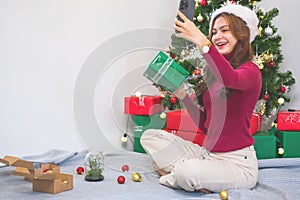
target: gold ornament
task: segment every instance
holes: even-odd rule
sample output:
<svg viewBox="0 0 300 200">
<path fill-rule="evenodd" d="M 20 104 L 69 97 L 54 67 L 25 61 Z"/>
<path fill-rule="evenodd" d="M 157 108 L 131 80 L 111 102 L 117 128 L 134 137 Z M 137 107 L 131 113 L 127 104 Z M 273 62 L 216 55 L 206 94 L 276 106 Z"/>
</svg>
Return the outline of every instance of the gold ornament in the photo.
<svg viewBox="0 0 300 200">
<path fill-rule="evenodd" d="M 263 61 L 266 62 L 270 62 L 272 57 L 271 58 L 270 54 L 265 53 L 264 55 L 263 53 Z"/>
<path fill-rule="evenodd" d="M 201 23 L 201 21 L 202 23 L 204 19 L 202 15 L 201 16 L 200 12 L 197 18 L 197 21 Z"/>
<path fill-rule="evenodd" d="M 221 200 L 228 200 L 228 192 L 225 190 L 223 190 L 219 192 L 219 196 Z"/>
<path fill-rule="evenodd" d="M 258 29 L 259 31 L 259 35 L 261 38 L 262 34 L 262 31 L 263 29 L 260 25 Z"/>
<path fill-rule="evenodd" d="M 132 178 L 133 181 L 136 182 L 141 182 L 142 178 L 140 174 L 137 172 L 135 172 L 131 174 Z"/>
<path fill-rule="evenodd" d="M 257 4 L 257 1 L 253 1 L 252 4 L 255 5 Z"/>
</svg>

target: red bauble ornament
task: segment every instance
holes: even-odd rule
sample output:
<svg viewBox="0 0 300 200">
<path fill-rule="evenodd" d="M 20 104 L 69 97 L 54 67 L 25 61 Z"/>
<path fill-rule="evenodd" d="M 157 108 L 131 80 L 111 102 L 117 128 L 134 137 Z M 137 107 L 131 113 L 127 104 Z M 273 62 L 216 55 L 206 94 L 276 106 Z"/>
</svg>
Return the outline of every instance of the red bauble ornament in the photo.
<svg viewBox="0 0 300 200">
<path fill-rule="evenodd" d="M 173 59 L 177 56 L 175 55 L 171 53 L 170 52 L 170 57 Z"/>
<path fill-rule="evenodd" d="M 207 0 L 201 0 L 200 5 L 204 7 L 205 6 L 207 5 Z"/>
<path fill-rule="evenodd" d="M 171 97 L 170 100 L 171 103 L 175 104 L 177 102 L 177 98 L 175 97 Z"/>
<path fill-rule="evenodd" d="M 263 97 L 263 100 L 268 101 L 270 99 L 270 95 L 266 92 Z"/>
<path fill-rule="evenodd" d="M 201 70 L 199 69 L 195 69 L 193 73 L 195 75 L 200 75 L 201 74 Z"/>
<path fill-rule="evenodd" d="M 51 169 L 46 169 L 44 170 L 43 171 L 44 174 L 49 174 L 53 172 Z"/>
<path fill-rule="evenodd" d="M 125 182 L 125 177 L 124 176 L 120 176 L 117 178 L 117 182 L 120 184 L 124 184 Z"/>
<path fill-rule="evenodd" d="M 123 165 L 121 169 L 122 169 L 123 172 L 125 172 L 129 171 L 129 166 L 125 164 L 126 165 Z"/>
<path fill-rule="evenodd" d="M 76 170 L 77 174 L 84 174 L 84 168 L 82 167 L 78 167 Z"/>
<path fill-rule="evenodd" d="M 280 88 L 280 90 L 283 94 L 284 93 L 286 92 L 286 88 L 283 84 Z"/>
<path fill-rule="evenodd" d="M 268 66 L 272 68 L 276 66 L 276 63 L 272 60 L 268 62 Z"/>
</svg>

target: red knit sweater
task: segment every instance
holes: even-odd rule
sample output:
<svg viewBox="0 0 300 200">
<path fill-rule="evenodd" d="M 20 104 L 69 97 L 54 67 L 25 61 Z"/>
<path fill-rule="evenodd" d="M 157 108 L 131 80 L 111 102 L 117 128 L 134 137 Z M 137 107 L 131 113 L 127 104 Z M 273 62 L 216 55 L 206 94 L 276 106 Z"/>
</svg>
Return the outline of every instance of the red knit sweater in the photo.
<svg viewBox="0 0 300 200">
<path fill-rule="evenodd" d="M 212 46 L 207 54 L 203 55 L 215 76 L 216 76 L 216 81 L 203 93 L 204 112 L 196 106 L 186 94 L 185 98 L 182 101 L 194 122 L 207 134 L 203 145 L 211 152 L 226 152 L 240 149 L 252 145 L 254 141 L 249 131 L 251 117 L 260 93 L 262 83 L 260 69 L 252 62 L 247 62 L 243 64 L 236 69 L 232 67 L 225 57 L 220 54 L 214 46 Z M 231 89 L 231 96 L 227 99 L 220 95 L 220 91 L 224 86 Z"/>
</svg>

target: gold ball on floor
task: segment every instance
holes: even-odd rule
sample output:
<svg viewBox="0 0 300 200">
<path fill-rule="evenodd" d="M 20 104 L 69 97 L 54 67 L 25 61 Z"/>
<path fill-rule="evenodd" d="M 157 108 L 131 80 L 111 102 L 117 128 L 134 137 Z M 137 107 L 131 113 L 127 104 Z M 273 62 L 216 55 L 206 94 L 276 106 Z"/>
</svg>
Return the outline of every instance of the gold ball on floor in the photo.
<svg viewBox="0 0 300 200">
<path fill-rule="evenodd" d="M 135 182 L 141 182 L 142 178 L 140 174 L 136 172 L 132 173 L 131 177 L 132 175 L 132 180 Z"/>
<path fill-rule="evenodd" d="M 228 192 L 225 190 L 223 190 L 219 192 L 219 196 L 221 200 L 228 200 Z"/>
</svg>

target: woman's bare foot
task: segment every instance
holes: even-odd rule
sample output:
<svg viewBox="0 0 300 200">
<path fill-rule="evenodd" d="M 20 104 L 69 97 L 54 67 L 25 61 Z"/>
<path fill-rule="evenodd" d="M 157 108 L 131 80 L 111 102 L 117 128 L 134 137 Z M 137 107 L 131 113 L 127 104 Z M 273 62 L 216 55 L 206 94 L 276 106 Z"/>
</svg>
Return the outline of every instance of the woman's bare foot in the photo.
<svg viewBox="0 0 300 200">
<path fill-rule="evenodd" d="M 155 162 L 153 160 L 152 164 L 155 171 L 161 176 L 163 176 L 169 174 L 169 172 L 167 172 L 159 168 Z"/>
</svg>

